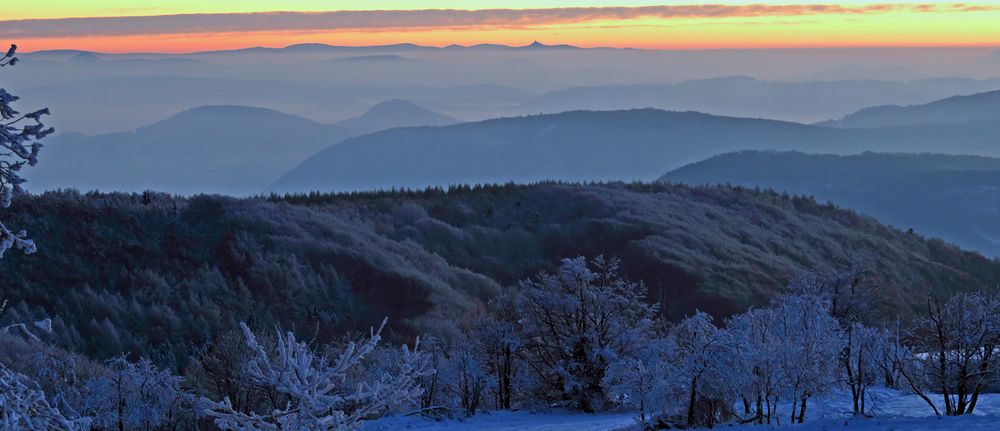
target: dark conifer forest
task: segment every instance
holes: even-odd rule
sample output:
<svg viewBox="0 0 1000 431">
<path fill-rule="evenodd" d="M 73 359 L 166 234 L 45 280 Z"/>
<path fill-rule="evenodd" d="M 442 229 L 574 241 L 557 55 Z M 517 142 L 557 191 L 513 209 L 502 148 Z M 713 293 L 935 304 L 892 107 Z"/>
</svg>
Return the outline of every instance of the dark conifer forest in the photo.
<svg viewBox="0 0 1000 431">
<path fill-rule="evenodd" d="M 991 286 L 1000 282 L 1000 263 L 937 241 L 887 227 L 871 218 L 805 198 L 743 188 L 637 184 L 571 184 L 547 183 L 369 193 L 288 195 L 240 199 L 216 196 L 175 197 L 162 194 L 103 194 L 66 191 L 19 197 L 7 220 L 39 237 L 39 251 L 32 255 L 11 254 L 0 261 L 6 298 L 15 298 L 7 311 L 9 320 L 52 318 L 56 345 L 100 359 L 126 352 L 132 358 L 148 357 L 175 370 L 184 370 L 199 349 L 243 320 L 260 329 L 279 326 L 318 341 L 335 340 L 344 330 L 363 330 L 392 315 L 391 332 L 400 340 L 430 329 L 437 318 L 459 321 L 521 279 L 555 268 L 562 256 L 605 256 L 621 259 L 623 275 L 647 284 L 650 300 L 662 303 L 661 315 L 675 321 L 699 309 L 721 318 L 770 302 L 792 280 L 808 272 L 837 272 L 860 266 L 878 281 L 881 303 L 906 316 L 921 308 L 928 293 L 942 294 Z"/>
</svg>

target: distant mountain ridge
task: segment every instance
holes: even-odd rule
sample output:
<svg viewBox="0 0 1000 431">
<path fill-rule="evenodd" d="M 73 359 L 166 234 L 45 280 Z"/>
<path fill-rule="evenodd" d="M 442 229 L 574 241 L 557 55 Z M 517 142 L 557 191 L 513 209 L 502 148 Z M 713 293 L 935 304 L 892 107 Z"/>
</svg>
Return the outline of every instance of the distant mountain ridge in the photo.
<svg viewBox="0 0 1000 431">
<path fill-rule="evenodd" d="M 693 112 L 675 112 L 649 109 L 618 111 L 578 111 L 555 114 L 508 118 L 434 128 L 401 128 L 350 139 L 322 150 L 282 177 L 270 189 L 278 192 L 343 191 L 440 186 L 483 183 L 530 182 L 549 180 L 576 181 L 653 181 L 667 171 L 719 154 L 746 149 L 771 150 L 795 150 L 824 153 L 848 154 L 863 151 L 942 151 L 941 143 L 947 143 L 949 152 L 1000 156 L 996 143 L 1000 124 L 987 122 L 967 125 L 887 128 L 870 130 L 829 128 L 770 120 L 725 117 Z"/>
<path fill-rule="evenodd" d="M 742 76 L 732 76 L 684 81 L 677 83 L 656 83 L 573 87 L 546 93 L 524 103 L 515 111 L 521 113 L 554 113 L 572 110 L 604 110 L 646 108 L 673 110 L 691 110 L 727 116 L 759 117 L 811 123 L 846 114 L 889 101 L 905 104 L 925 103 L 957 94 L 966 94 L 1000 89 L 1000 80 L 931 79 L 902 82 L 867 80 L 788 82 L 763 80 Z"/>
<path fill-rule="evenodd" d="M 871 107 L 846 116 L 842 119 L 819 123 L 826 126 L 862 128 L 940 124 L 961 124 L 978 121 L 993 121 L 1000 120 L 1000 90 L 961 96 L 956 96 L 920 105 L 904 106 L 892 105 Z"/>
<path fill-rule="evenodd" d="M 270 109 L 241 106 L 205 106 L 183 111 L 163 121 L 129 132 L 90 136 L 79 134 L 58 135 L 46 146 L 44 163 L 28 173 L 28 188 L 35 191 L 59 188 L 67 188 L 130 191 L 154 190 L 185 194 L 198 193 L 216 193 L 242 195 L 259 193 L 282 174 L 320 149 L 348 138 L 392 127 L 455 124 L 458 120 L 421 108 L 403 100 L 392 100 L 374 106 L 361 116 L 333 124 L 325 124 Z"/>
<path fill-rule="evenodd" d="M 271 189 L 277 191 L 348 191 L 472 183 L 530 182 L 548 180 L 578 181 L 605 180 L 653 180 L 673 163 L 681 164 L 704 158 L 704 150 L 692 142 L 722 142 L 739 133 L 752 132 L 741 140 L 723 148 L 737 149 L 742 145 L 767 148 L 775 139 L 785 145 L 822 140 L 829 130 L 792 123 L 723 117 L 691 112 L 673 112 L 646 109 L 623 111 L 577 111 L 558 114 L 507 118 L 435 128 L 420 127 L 395 129 L 349 140 L 321 151 L 281 178 Z"/>
<path fill-rule="evenodd" d="M 903 229 L 912 228 L 922 234 L 933 236 L 994 257 L 1000 257 L 1000 164 L 1000 158 L 930 154 L 893 154 L 867 153 L 847 156 L 807 154 L 798 152 L 745 151 L 716 156 L 672 171 L 661 177 L 660 181 L 694 184 L 725 184 L 772 189 L 781 192 L 813 196 L 821 201 L 830 201 L 839 206 L 854 209 L 871 215 L 883 222 Z"/>
<path fill-rule="evenodd" d="M 534 92 L 496 85 L 462 85 L 439 87 L 415 86 L 384 87 L 372 86 L 343 86 L 329 87 L 309 85 L 293 81 L 260 81 L 233 79 L 201 78 L 158 74 L 97 78 L 53 86 L 28 88 L 18 93 L 27 100 L 58 100 L 55 104 L 44 104 L 61 113 L 51 123 L 60 132 L 79 132 L 92 135 L 135 130 L 196 106 L 219 105 L 260 106 L 326 123 L 356 116 L 381 101 L 402 99 L 435 111 L 482 106 L 494 103 L 507 105 L 517 103 L 534 96 Z M 157 60 L 120 60 L 127 61 L 175 62 L 181 59 Z M 327 57 L 319 62 L 333 65 Z M 344 63 L 345 66 L 356 67 L 359 63 Z"/>
<path fill-rule="evenodd" d="M 427 51 L 460 49 L 465 50 L 527 50 L 550 49 L 608 49 L 606 48 L 581 48 L 576 46 L 564 44 L 548 45 L 534 40 L 531 44 L 520 46 L 497 44 L 478 44 L 469 46 L 454 44 L 442 47 L 406 43 L 383 45 L 351 46 L 339 45 L 332 45 L 320 43 L 312 43 L 294 44 L 279 48 L 263 47 L 254 47 L 230 50 L 196 52 L 191 54 L 222 54 L 234 52 L 275 52 L 298 53 L 377 51 Z"/>
</svg>

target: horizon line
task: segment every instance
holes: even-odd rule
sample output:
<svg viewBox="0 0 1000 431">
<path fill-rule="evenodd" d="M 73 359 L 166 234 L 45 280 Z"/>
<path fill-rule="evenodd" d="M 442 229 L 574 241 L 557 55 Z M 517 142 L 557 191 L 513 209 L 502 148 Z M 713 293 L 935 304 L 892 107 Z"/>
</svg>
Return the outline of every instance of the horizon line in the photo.
<svg viewBox="0 0 1000 431">
<path fill-rule="evenodd" d="M 448 44 L 420 44 L 409 42 L 403 42 L 383 44 L 332 44 L 320 42 L 307 42 L 273 46 L 257 45 L 226 49 L 210 49 L 195 51 L 120 51 L 116 52 L 73 48 L 58 48 L 24 51 L 20 54 L 39 54 L 61 52 L 59 51 L 86 53 L 101 55 L 194 55 L 224 53 L 234 53 L 243 51 L 260 50 L 280 51 L 297 47 L 312 46 L 330 48 L 369 49 L 382 48 L 422 48 L 430 50 L 490 48 L 511 49 L 539 49 L 590 50 L 612 50 L 658 52 L 729 51 L 782 51 L 805 50 L 867 50 L 890 49 L 908 50 L 913 49 L 1000 49 L 1000 43 L 980 44 L 934 44 L 860 45 L 856 44 L 832 45 L 770 46 L 744 47 L 696 47 L 686 48 L 678 47 L 660 48 L 621 46 L 590 46 L 565 43 L 543 43 L 536 40 L 531 43 L 523 45 L 514 45 L 486 42 L 471 44 L 452 43 Z"/>
</svg>

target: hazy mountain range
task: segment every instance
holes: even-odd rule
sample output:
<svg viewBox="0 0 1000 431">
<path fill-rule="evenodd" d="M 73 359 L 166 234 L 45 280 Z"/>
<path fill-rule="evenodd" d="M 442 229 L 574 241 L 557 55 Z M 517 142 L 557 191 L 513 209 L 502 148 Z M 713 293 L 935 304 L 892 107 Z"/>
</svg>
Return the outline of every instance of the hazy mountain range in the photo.
<svg viewBox="0 0 1000 431">
<path fill-rule="evenodd" d="M 419 125 L 445 125 L 459 122 L 453 118 L 429 111 L 402 100 L 394 100 L 377 105 L 361 116 L 333 124 L 321 124 L 299 117 L 267 109 L 236 106 L 207 106 L 186 111 L 158 123 L 129 132 L 94 136 L 63 134 L 51 139 L 45 150 L 45 161 L 27 174 L 32 190 L 66 188 L 134 191 L 155 190 L 176 193 L 219 193 L 239 195 L 258 193 L 282 174 L 321 149 L 346 138 L 388 128 Z"/>
<path fill-rule="evenodd" d="M 47 87 L 26 88 L 17 94 L 42 106 L 48 106 L 55 114 L 50 123 L 60 131 L 98 134 L 133 130 L 162 120 L 178 112 L 206 105 L 234 105 L 263 107 L 303 117 L 319 123 L 329 123 L 350 118 L 385 100 L 404 99 L 430 109 L 449 107 L 453 110 L 462 110 L 472 106 L 510 105 L 532 97 L 537 93 L 506 87 L 485 85 L 442 87 L 399 86 L 387 87 L 324 87 L 285 81 L 256 81 L 237 79 L 203 78 L 156 75 L 137 75 L 124 77 L 103 77 L 90 79 L 70 85 L 63 84 Z"/>
<path fill-rule="evenodd" d="M 264 107 L 325 123 L 348 118 L 384 100 L 405 99 L 424 107 L 465 119 L 480 120 L 504 116 L 584 110 L 610 110 L 642 108 L 705 112 L 722 115 L 812 122 L 842 117 L 864 108 L 889 104 L 908 105 L 924 103 L 960 94 L 969 94 L 1000 89 L 1000 80 L 932 79 L 908 82 L 875 81 L 783 82 L 736 77 L 687 81 L 675 84 L 641 84 L 568 88 L 545 93 L 504 85 L 480 84 L 429 86 L 412 85 L 330 86 L 302 82 L 165 75 L 171 67 L 154 66 L 157 73 L 94 77 L 70 84 L 61 81 L 42 86 L 24 87 L 18 94 L 58 113 L 51 121 L 59 131 L 95 134 L 132 130 L 161 120 L 174 113 L 202 105 L 240 105 Z M 393 70 L 426 62 L 377 57 L 349 58 L 322 62 L 342 74 L 368 75 L 368 69 Z M 531 68 L 517 64 L 504 67 Z"/>
<path fill-rule="evenodd" d="M 875 129 L 834 128 L 768 120 L 725 117 L 693 112 L 677 112 L 643 109 L 636 110 L 595 112 L 585 111 L 502 119 L 444 127 L 396 129 L 351 139 L 324 149 L 281 178 L 271 189 L 281 192 L 360 190 L 468 183 L 528 182 L 554 179 L 572 181 L 634 180 L 651 181 L 669 170 L 719 154 L 739 150 L 795 150 L 818 153 L 850 154 L 865 151 L 941 152 L 1000 156 L 995 136 L 1000 136 L 1000 122 L 984 121 L 956 124 L 887 127 Z"/>
<path fill-rule="evenodd" d="M 798 152 L 765 152 L 745 151 L 718 156 L 674 170 L 661 177 L 661 181 L 706 184 L 720 183 L 763 188 L 810 196 L 871 215 L 883 222 L 904 229 L 912 228 L 920 233 L 936 237 L 991 256 L 1000 257 L 1000 185 L 1000 158 L 930 154 L 887 154 L 869 153 L 847 156 L 825 155 L 810 155 Z"/>
<path fill-rule="evenodd" d="M 933 152 L 1000 156 L 996 143 L 1000 122 L 983 120 L 1000 105 L 993 92 L 972 96 L 947 99 L 927 105 L 954 113 L 939 124 L 929 120 L 922 125 L 869 128 L 826 127 L 778 121 L 648 109 L 612 111 L 578 111 L 556 114 L 506 118 L 461 124 L 455 119 L 398 99 L 380 104 L 362 116 L 328 125 L 271 110 L 233 106 L 197 108 L 133 132 L 91 136 L 65 133 L 49 142 L 44 163 L 28 175 L 31 190 L 71 187 L 87 190 L 159 190 L 185 194 L 202 192 L 244 195 L 269 191 L 287 192 L 367 190 L 457 184 L 519 182 L 550 180 L 578 181 L 633 180 L 652 181 L 669 170 L 719 154 L 742 150 L 794 150 L 818 153 L 850 154 L 862 151 Z"/>
<path fill-rule="evenodd" d="M 871 107 L 846 116 L 842 119 L 820 123 L 824 125 L 839 127 L 865 128 L 899 126 L 946 124 L 962 124 L 977 121 L 1000 121 L 1000 91 L 991 91 L 982 93 L 964 96 L 956 96 L 921 105 L 907 106 L 892 105 Z"/>
<path fill-rule="evenodd" d="M 639 108 L 656 108 L 670 110 L 691 110 L 719 115 L 746 117 L 758 117 L 806 122 L 815 122 L 884 103 L 889 99 L 898 104 L 924 103 L 958 94 L 968 94 L 1000 89 L 1000 79 L 983 80 L 955 79 L 923 79 L 904 82 L 869 80 L 790 82 L 760 80 L 747 77 L 727 77 L 680 82 L 676 84 L 640 84 L 570 88 L 543 94 L 523 104 L 518 108 L 525 113 L 554 113 L 572 110 L 605 110 Z"/>
<path fill-rule="evenodd" d="M 384 100 L 405 99 L 429 109 L 466 120 L 483 120 L 505 116 L 584 110 L 653 108 L 812 123 L 837 118 L 870 106 L 922 104 L 950 96 L 1000 90 L 996 66 L 981 63 L 993 50 L 980 48 L 918 49 L 717 50 L 671 51 L 579 48 L 539 44 L 514 47 L 499 45 L 432 47 L 409 44 L 361 47 L 342 47 L 319 44 L 180 54 L 133 53 L 115 54 L 67 50 L 23 54 L 22 66 L 4 71 L 4 85 L 35 106 L 52 108 L 52 123 L 59 131 L 98 134 L 129 131 L 160 121 L 175 113 L 205 105 L 241 105 L 262 107 L 304 117 L 323 124 L 348 119 Z"/>
<path fill-rule="evenodd" d="M 281 52 L 286 53 L 331 53 L 354 52 L 388 52 L 413 51 L 470 50 L 485 50 L 489 51 L 504 50 L 589 49 L 603 49 L 601 48 L 580 48 L 576 46 L 564 44 L 550 45 L 535 41 L 529 45 L 517 46 L 498 44 L 484 44 L 464 45 L 454 44 L 443 47 L 406 43 L 383 45 L 355 46 L 332 45 L 321 43 L 309 43 L 295 44 L 279 48 L 257 47 L 233 50 L 196 52 L 192 54 L 228 54 L 244 52 L 265 53 Z"/>
</svg>

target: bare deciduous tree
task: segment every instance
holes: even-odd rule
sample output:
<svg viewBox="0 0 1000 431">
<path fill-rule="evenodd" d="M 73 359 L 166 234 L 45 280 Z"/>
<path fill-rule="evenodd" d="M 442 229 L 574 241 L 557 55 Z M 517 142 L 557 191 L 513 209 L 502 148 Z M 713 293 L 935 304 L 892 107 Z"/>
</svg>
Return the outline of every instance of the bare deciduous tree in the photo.
<svg viewBox="0 0 1000 431">
<path fill-rule="evenodd" d="M 973 413 L 983 389 L 1000 381 L 1000 361 L 995 357 L 997 348 L 1000 343 L 1000 296 L 981 293 L 958 294 L 945 302 L 929 298 L 925 312 L 916 321 L 910 349 L 914 352 L 899 358 L 902 375 L 911 389 L 915 392 L 938 414 L 955 416 Z M 939 409 L 928 395 L 930 391 L 940 392 L 945 408 Z"/>
</svg>

